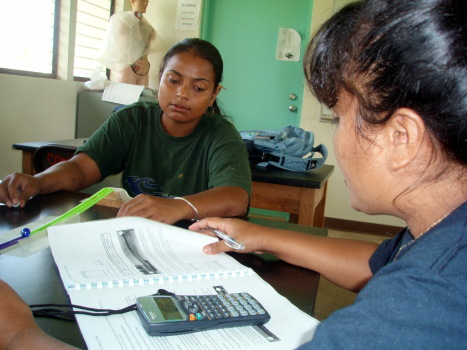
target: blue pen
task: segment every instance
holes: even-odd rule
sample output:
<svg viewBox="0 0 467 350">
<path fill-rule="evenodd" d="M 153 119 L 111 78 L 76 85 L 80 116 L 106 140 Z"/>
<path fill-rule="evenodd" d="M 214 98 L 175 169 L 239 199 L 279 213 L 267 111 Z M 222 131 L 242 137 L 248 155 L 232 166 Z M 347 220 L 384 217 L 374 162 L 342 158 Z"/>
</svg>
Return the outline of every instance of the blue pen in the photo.
<svg viewBox="0 0 467 350">
<path fill-rule="evenodd" d="M 28 228 L 23 228 L 21 231 L 21 236 L 0 244 L 0 250 L 5 249 L 13 245 L 18 243 L 19 240 L 23 239 L 41 231 L 57 223 L 62 222 L 68 219 L 73 216 L 81 213 L 85 211 L 104 198 L 108 195 L 113 192 L 113 188 L 105 187 L 100 190 L 96 193 L 65 213 L 43 225 L 39 227 L 32 230 L 32 231 Z"/>
<path fill-rule="evenodd" d="M 2 250 L 8 247 L 18 243 L 19 240 L 30 236 L 31 232 L 29 228 L 23 228 L 21 231 L 21 236 L 0 244 L 0 250 Z"/>
</svg>

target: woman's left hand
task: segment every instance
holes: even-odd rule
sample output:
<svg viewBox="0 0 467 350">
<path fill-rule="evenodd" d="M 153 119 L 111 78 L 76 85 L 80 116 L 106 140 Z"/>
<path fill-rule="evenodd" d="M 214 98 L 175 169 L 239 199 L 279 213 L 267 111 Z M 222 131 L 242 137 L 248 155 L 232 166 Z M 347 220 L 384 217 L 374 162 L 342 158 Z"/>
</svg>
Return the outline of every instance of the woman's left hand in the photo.
<svg viewBox="0 0 467 350">
<path fill-rule="evenodd" d="M 165 198 L 143 194 L 141 194 L 123 204 L 118 212 L 117 217 L 128 216 L 138 216 L 169 224 L 172 224 L 181 220 L 193 217 L 192 209 L 187 204 L 182 201 L 175 200 L 170 198 Z"/>
</svg>

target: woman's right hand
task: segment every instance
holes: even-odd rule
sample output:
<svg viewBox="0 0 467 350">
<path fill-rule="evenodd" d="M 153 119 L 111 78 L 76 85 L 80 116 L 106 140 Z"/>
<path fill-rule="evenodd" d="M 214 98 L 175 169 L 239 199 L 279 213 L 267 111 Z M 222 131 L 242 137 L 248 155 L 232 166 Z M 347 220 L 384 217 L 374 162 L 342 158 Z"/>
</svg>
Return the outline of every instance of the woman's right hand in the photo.
<svg viewBox="0 0 467 350">
<path fill-rule="evenodd" d="M 69 160 L 60 162 L 47 169 L 43 172 L 33 176 L 20 173 L 14 173 L 5 177 L 0 184 L 0 203 L 4 203 L 9 207 L 19 206 L 24 207 L 27 201 L 32 197 L 38 194 L 52 193 L 60 190 L 73 191 L 79 191 L 95 183 L 101 179 L 101 173 L 95 161 L 87 155 L 83 153 L 79 153 Z"/>
<path fill-rule="evenodd" d="M 9 207 L 18 207 L 16 206 L 24 207 L 27 201 L 32 197 L 38 194 L 40 190 L 40 185 L 38 180 L 33 176 L 20 173 L 14 173 L 5 177 L 0 184 L 0 203 L 4 203 Z"/>
<path fill-rule="evenodd" d="M 265 243 L 263 238 L 268 236 L 263 234 L 263 231 L 268 228 L 256 225 L 240 219 L 209 217 L 196 222 L 189 227 L 189 230 L 197 231 L 214 236 L 216 235 L 207 229 L 208 228 L 216 229 L 224 232 L 228 235 L 239 241 L 245 245 L 245 249 L 241 250 L 236 250 L 227 246 L 223 240 L 208 245 L 203 248 L 204 253 L 209 254 L 216 254 L 229 251 L 234 251 L 242 253 L 249 253 L 253 252 L 258 253 L 262 253 L 265 248 Z"/>
</svg>

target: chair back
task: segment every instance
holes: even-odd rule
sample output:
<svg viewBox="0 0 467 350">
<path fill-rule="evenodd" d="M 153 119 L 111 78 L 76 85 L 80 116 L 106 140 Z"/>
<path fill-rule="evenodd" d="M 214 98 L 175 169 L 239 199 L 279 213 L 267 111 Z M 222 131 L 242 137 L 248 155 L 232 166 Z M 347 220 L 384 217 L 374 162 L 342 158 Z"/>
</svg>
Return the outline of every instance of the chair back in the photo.
<svg viewBox="0 0 467 350">
<path fill-rule="evenodd" d="M 58 163 L 72 158 L 78 147 L 53 144 L 48 144 L 38 148 L 35 152 L 33 158 L 34 169 L 35 173 L 39 173 L 45 170 L 53 165 Z"/>
</svg>

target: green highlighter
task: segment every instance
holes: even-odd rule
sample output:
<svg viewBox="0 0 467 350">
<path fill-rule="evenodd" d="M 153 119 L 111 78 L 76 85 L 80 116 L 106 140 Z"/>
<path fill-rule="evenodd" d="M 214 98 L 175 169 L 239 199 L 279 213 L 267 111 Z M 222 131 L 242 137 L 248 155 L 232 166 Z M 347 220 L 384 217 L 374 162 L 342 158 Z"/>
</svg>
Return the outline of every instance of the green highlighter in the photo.
<svg viewBox="0 0 467 350">
<path fill-rule="evenodd" d="M 21 236 L 0 244 L 0 250 L 4 249 L 18 243 L 19 240 L 26 238 L 47 228 L 48 227 L 68 219 L 75 215 L 82 213 L 97 203 L 108 195 L 113 192 L 112 188 L 107 187 L 102 189 L 73 208 L 58 217 L 43 225 L 31 231 L 29 228 L 23 228 L 21 231 Z"/>
</svg>

